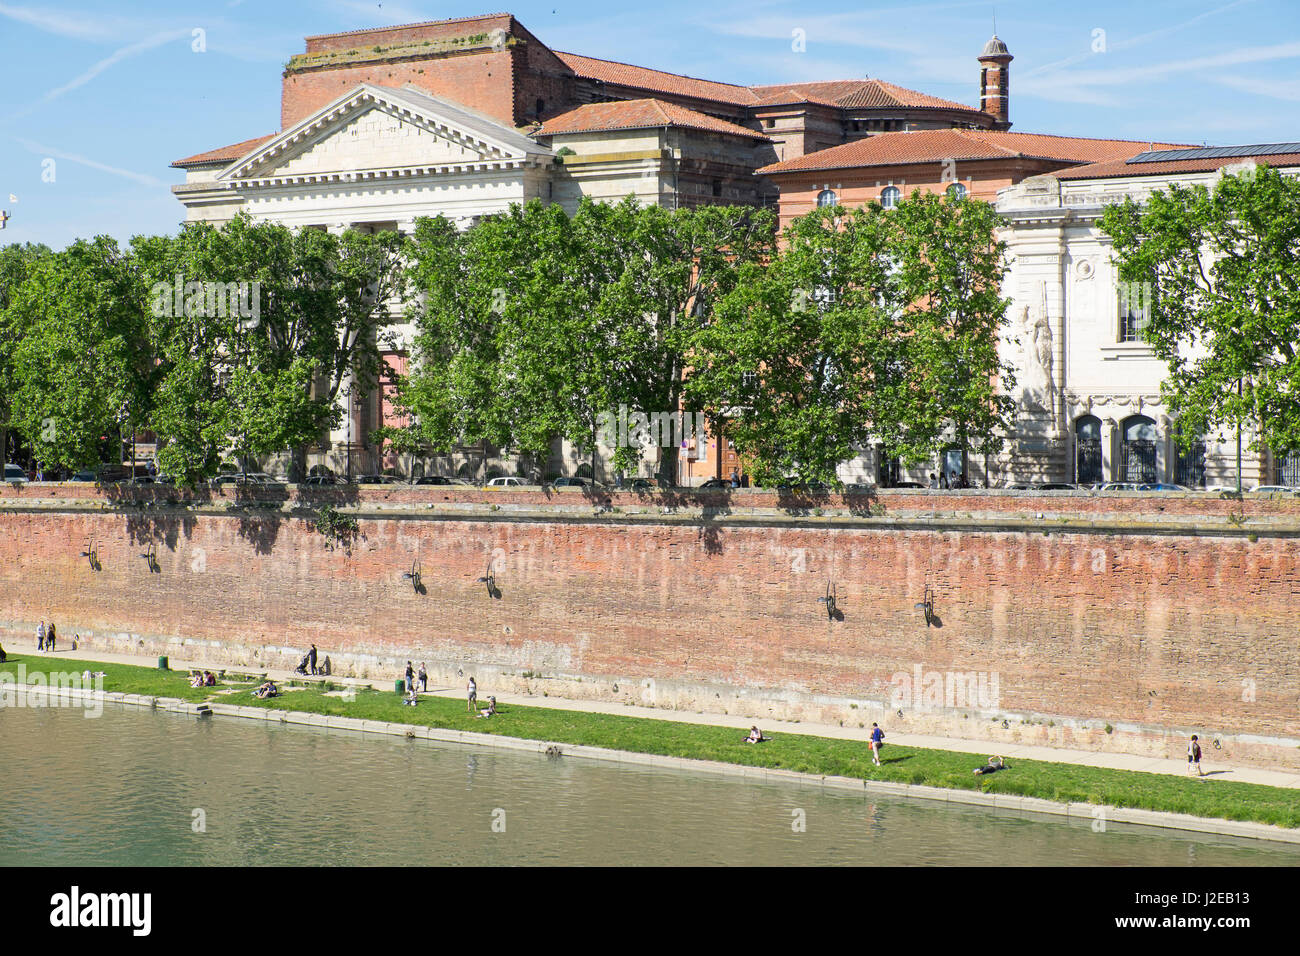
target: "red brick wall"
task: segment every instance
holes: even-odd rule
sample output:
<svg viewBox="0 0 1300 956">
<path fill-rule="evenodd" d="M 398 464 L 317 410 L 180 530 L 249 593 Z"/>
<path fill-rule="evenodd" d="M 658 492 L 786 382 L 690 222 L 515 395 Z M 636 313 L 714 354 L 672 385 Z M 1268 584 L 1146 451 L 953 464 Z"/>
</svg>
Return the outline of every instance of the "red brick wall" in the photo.
<svg viewBox="0 0 1300 956">
<path fill-rule="evenodd" d="M 27 648 L 29 623 L 53 618 L 65 637 L 86 630 L 295 648 L 314 641 L 325 655 L 475 664 L 552 674 L 684 681 L 777 696 L 889 701 L 891 676 L 915 668 L 998 673 L 1003 711 L 1228 733 L 1300 737 L 1300 539 L 1260 528 L 1254 541 L 1234 528 L 1219 535 L 1067 532 L 1051 521 L 1034 531 L 956 530 L 941 518 L 923 530 L 879 526 L 789 525 L 688 519 L 596 517 L 588 505 L 571 514 L 527 515 L 478 508 L 364 519 L 352 554 L 328 550 L 300 517 L 167 513 L 129 507 L 123 512 L 11 511 L 0 517 L 0 614 Z M 418 497 L 441 504 L 443 497 L 421 489 L 366 495 L 377 504 Z M 495 550 L 501 599 L 490 599 L 478 579 Z M 914 606 L 931 586 L 941 626 L 928 628 Z M 820 603 L 828 582 L 835 584 L 844 621 L 829 621 Z M 418 595 L 402 575 L 417 558 L 427 593 Z M 140 552 L 154 541 L 161 572 L 150 573 Z M 79 554 L 93 536 L 101 571 Z M 914 496 L 936 506 L 961 495 Z M 446 496 L 485 501 L 485 493 L 469 491 Z M 1267 503 L 1295 511 L 1295 500 Z M 505 505 L 514 495 L 487 498 Z"/>
<path fill-rule="evenodd" d="M 398 88 L 411 83 L 436 95 L 477 110 L 508 124 L 516 123 L 513 84 L 514 57 L 510 49 L 497 52 L 482 52 L 416 61 L 369 64 L 289 74 L 284 77 L 282 92 L 282 129 L 288 128 L 363 82 Z"/>
</svg>

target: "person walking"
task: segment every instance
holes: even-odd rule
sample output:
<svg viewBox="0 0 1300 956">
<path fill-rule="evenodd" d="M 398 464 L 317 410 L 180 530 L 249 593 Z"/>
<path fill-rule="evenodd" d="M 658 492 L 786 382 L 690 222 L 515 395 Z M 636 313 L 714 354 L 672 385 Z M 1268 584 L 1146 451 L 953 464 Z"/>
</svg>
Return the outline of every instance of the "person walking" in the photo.
<svg viewBox="0 0 1300 956">
<path fill-rule="evenodd" d="M 37 629 L 38 643 L 38 651 L 44 651 L 45 647 L 47 629 L 46 624 L 42 619 Z"/>
<path fill-rule="evenodd" d="M 421 692 L 427 692 L 427 686 L 428 676 L 426 666 L 422 661 L 417 676 Z"/>
<path fill-rule="evenodd" d="M 52 653 L 55 649 L 56 632 L 54 623 L 51 621 L 48 628 L 46 638 L 46 650 Z"/>
<path fill-rule="evenodd" d="M 1197 735 L 1193 734 L 1190 739 L 1187 752 L 1188 758 L 1188 773 L 1191 774 L 1194 768 L 1196 776 L 1204 776 L 1201 766 L 1201 758 L 1202 754 Z"/>
<path fill-rule="evenodd" d="M 310 674 L 317 675 L 317 660 L 318 654 L 316 645 L 312 644 L 308 653 L 309 667 Z"/>
<path fill-rule="evenodd" d="M 404 674 L 405 680 L 405 684 L 408 690 L 412 690 L 414 687 L 414 670 L 411 661 L 407 660 Z"/>
<path fill-rule="evenodd" d="M 470 714 L 475 714 L 477 710 L 477 687 L 475 679 L 471 676 L 467 684 L 468 704 L 468 710 Z"/>
<path fill-rule="evenodd" d="M 884 734 L 877 723 L 873 723 L 873 727 L 870 737 L 870 747 L 873 757 L 873 763 L 877 766 L 881 766 L 879 755 L 880 748 L 883 744 Z"/>
</svg>

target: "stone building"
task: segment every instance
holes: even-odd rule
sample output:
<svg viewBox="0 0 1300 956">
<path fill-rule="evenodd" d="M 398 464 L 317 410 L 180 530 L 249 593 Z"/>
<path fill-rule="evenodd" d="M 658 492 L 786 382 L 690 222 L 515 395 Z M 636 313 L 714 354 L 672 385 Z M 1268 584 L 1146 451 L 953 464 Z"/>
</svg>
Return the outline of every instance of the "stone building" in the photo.
<svg viewBox="0 0 1300 956">
<path fill-rule="evenodd" d="M 282 74 L 281 131 L 176 160 L 187 181 L 173 188 L 190 221 L 224 222 L 238 212 L 303 228 L 410 230 L 417 217 L 443 214 L 463 225 L 533 198 L 574 208 L 583 195 L 612 201 L 628 195 L 670 208 L 712 203 L 776 206 L 778 186 L 755 170 L 831 148 L 905 130 L 1003 130 L 1008 126 L 1005 47 L 992 40 L 980 58 L 981 110 L 870 78 L 825 82 L 740 86 L 550 49 L 508 13 L 307 37 L 305 52 L 290 59 Z M 398 463 L 379 461 L 367 435 L 381 423 L 393 422 L 386 386 L 369 395 L 351 395 L 346 422 L 313 455 L 314 462 L 341 472 L 347 462 L 355 473 Z M 400 346 L 385 357 L 395 372 L 405 369 L 410 332 L 395 313 Z M 734 450 L 709 438 L 712 473 L 735 466 Z M 544 471 L 567 471 L 581 461 L 572 449 L 560 449 Z M 478 453 L 468 451 L 437 466 L 468 469 Z M 682 473 L 685 481 L 703 479 L 698 461 Z M 513 463 L 497 461 L 491 467 L 513 471 Z"/>
</svg>

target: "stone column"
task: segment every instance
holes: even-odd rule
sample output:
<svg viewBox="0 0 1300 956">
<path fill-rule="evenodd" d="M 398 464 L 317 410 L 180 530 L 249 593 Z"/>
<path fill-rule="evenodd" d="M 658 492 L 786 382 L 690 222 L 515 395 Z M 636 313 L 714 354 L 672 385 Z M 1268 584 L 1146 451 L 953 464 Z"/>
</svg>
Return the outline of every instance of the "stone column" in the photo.
<svg viewBox="0 0 1300 956">
<path fill-rule="evenodd" d="M 1105 418 L 1102 423 L 1101 447 L 1102 451 L 1102 473 L 1103 481 L 1114 481 L 1119 480 L 1116 470 L 1119 466 L 1119 451 L 1118 447 L 1119 431 L 1118 422 L 1113 418 Z"/>
</svg>

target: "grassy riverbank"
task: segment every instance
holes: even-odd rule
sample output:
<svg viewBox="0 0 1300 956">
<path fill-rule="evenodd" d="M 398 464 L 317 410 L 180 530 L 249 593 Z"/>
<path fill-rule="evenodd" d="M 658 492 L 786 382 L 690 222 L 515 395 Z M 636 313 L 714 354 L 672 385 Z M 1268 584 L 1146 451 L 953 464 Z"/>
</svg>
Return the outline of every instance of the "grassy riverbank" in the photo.
<svg viewBox="0 0 1300 956">
<path fill-rule="evenodd" d="M 252 683 L 232 683 L 215 688 L 190 688 L 185 673 L 118 664 L 103 664 L 30 654 L 0 665 L 0 670 L 16 674 L 20 662 L 31 672 L 104 670 L 106 691 L 290 710 L 451 729 L 811 773 L 1134 808 L 1300 828 L 1300 794 L 1295 790 L 1204 778 L 1194 778 L 1030 760 L 1013 760 L 1010 770 L 978 777 L 970 772 L 984 760 L 971 754 L 888 745 L 882 751 L 882 767 L 874 767 L 865 743 L 777 731 L 770 742 L 754 746 L 742 743 L 746 727 L 726 728 L 653 719 L 512 705 L 501 706 L 496 717 L 482 720 L 469 715 L 464 699 L 424 696 L 417 707 L 407 707 L 394 692 L 359 688 L 353 701 L 329 695 L 321 685 L 290 689 L 270 702 L 252 697 Z"/>
</svg>

